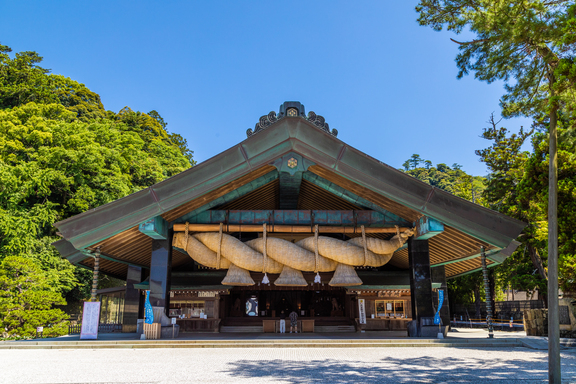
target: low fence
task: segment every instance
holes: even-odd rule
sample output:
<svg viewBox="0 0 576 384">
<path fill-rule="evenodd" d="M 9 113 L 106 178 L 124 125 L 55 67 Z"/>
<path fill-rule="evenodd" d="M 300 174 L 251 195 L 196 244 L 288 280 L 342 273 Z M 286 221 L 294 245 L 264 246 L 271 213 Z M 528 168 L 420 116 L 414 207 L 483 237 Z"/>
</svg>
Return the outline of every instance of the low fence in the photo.
<svg viewBox="0 0 576 384">
<path fill-rule="evenodd" d="M 532 309 L 542 309 L 546 307 L 542 300 L 525 300 L 523 301 L 516 301 L 496 302 L 493 311 L 493 316 L 494 321 L 508 321 L 512 318 L 521 322 L 523 318 L 524 311 Z M 460 305 L 455 305 L 451 306 L 452 320 L 455 316 L 457 321 L 468 321 L 475 318 L 485 322 L 485 319 L 487 315 L 486 306 L 486 302 L 481 302 L 479 308 L 480 313 L 477 313 L 476 304 Z"/>
<path fill-rule="evenodd" d="M 508 331 L 520 331 L 524 330 L 524 324 L 522 319 L 516 320 L 511 320 L 493 319 L 493 327 L 495 330 Z M 471 319 L 467 320 L 461 320 L 451 321 L 451 326 L 455 328 L 488 328 L 488 325 L 485 319 Z"/>
<path fill-rule="evenodd" d="M 121 332 L 122 330 L 122 326 L 121 324 L 113 323 L 102 323 L 104 324 L 99 324 L 98 331 L 100 333 L 106 333 Z M 80 334 L 81 332 L 81 323 L 77 323 L 79 324 L 69 325 L 69 334 Z"/>
</svg>

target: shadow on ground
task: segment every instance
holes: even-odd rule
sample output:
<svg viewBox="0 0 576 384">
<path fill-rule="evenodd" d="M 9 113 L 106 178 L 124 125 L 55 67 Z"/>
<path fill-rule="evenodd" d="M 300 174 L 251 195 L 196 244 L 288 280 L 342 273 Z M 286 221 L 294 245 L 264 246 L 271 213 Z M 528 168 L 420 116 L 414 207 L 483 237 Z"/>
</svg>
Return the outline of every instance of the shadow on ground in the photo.
<svg viewBox="0 0 576 384">
<path fill-rule="evenodd" d="M 411 383 L 415 382 L 434 383 L 456 383 L 460 382 L 489 383 L 541 383 L 548 379 L 547 355 L 543 353 L 527 352 L 527 349 L 511 349 L 510 358 L 504 361 L 493 361 L 489 359 L 490 349 L 478 349 L 480 359 L 476 360 L 454 357 L 438 359 L 432 353 L 425 357 L 419 357 L 408 360 L 388 356 L 369 364 L 365 361 L 349 359 L 342 361 L 331 359 L 312 359 L 308 361 L 274 360 L 268 361 L 240 360 L 232 363 L 228 372 L 231 376 L 245 379 L 252 377 L 256 383 L 261 379 L 272 379 L 284 383 L 324 383 L 337 384 L 360 383 Z M 576 353 L 562 355 L 562 382 L 571 383 L 576 382 Z M 458 354 L 458 349 L 454 349 L 454 353 Z M 297 349 L 293 355 L 298 356 Z M 384 353 L 391 353 L 389 349 Z"/>
</svg>

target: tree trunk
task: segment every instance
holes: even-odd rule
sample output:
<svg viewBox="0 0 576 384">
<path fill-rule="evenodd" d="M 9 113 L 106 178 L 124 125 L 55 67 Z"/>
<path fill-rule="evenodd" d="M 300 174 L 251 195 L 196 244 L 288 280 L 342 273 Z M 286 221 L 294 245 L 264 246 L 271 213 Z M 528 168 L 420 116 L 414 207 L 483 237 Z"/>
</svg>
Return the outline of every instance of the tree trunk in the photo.
<svg viewBox="0 0 576 384">
<path fill-rule="evenodd" d="M 528 245 L 528 252 L 534 267 L 538 270 L 539 274 L 542 279 L 547 281 L 548 277 L 541 258 L 538 253 L 537 249 L 530 245 Z M 548 308 L 548 304 L 547 293 L 546 291 L 539 291 L 539 298 L 541 297 L 544 302 L 546 308 Z"/>
<path fill-rule="evenodd" d="M 530 245 L 528 245 L 528 252 L 532 262 L 534 266 L 538 271 L 540 276 L 545 280 L 549 280 L 547 275 L 541 258 L 538 253 L 537 249 Z"/>
</svg>

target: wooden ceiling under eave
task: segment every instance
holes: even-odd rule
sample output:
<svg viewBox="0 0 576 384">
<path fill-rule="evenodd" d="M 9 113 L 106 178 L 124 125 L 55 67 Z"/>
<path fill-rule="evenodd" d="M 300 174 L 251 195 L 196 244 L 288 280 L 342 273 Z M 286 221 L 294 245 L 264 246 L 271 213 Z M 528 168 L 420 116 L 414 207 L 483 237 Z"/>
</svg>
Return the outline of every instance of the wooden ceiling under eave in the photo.
<svg viewBox="0 0 576 384">
<path fill-rule="evenodd" d="M 138 225 L 127 230 L 91 246 L 87 249 L 94 251 L 99 247 L 101 253 L 104 257 L 109 256 L 119 261 L 114 261 L 101 258 L 100 265 L 100 271 L 111 276 L 118 277 L 124 279 L 126 275 L 127 268 L 127 264 L 139 265 L 146 267 L 150 266 L 150 261 L 152 249 L 152 239 L 138 230 Z M 172 263 L 173 266 L 178 266 L 189 261 L 189 256 L 180 252 L 177 250 L 173 250 Z M 89 257 L 79 263 L 90 268 L 93 268 L 93 258 Z"/>
<path fill-rule="evenodd" d="M 276 169 L 273 165 L 265 165 L 233 181 L 199 197 L 167 212 L 161 215 L 167 222 L 171 222 L 196 209 L 201 207 L 209 202 L 214 200 L 246 184 L 259 178 Z"/>
<path fill-rule="evenodd" d="M 480 247 L 483 246 L 488 250 L 495 248 L 488 244 L 463 233 L 451 227 L 445 226 L 444 232 L 429 239 L 430 263 L 432 267 L 437 264 L 452 262 L 446 265 L 446 277 L 452 277 L 467 272 L 466 267 L 479 265 L 477 268 L 481 268 L 479 256 L 473 259 L 461 261 L 455 261 L 470 255 L 476 255 L 480 253 Z M 406 247 L 394 253 L 394 257 L 390 260 L 390 264 L 402 268 L 409 268 L 408 251 Z M 488 260 L 488 264 L 493 263 Z"/>
</svg>

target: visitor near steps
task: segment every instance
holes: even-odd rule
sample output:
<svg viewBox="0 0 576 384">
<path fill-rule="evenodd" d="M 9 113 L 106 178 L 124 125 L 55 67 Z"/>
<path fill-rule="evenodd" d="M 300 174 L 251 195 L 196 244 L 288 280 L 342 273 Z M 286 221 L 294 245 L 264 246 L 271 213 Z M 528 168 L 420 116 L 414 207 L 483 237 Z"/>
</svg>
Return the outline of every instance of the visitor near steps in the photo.
<svg viewBox="0 0 576 384">
<path fill-rule="evenodd" d="M 297 332 L 298 334 L 297 327 L 297 321 L 298 317 L 297 313 L 293 310 L 290 314 L 289 316 L 290 320 L 290 332 L 291 334 L 294 330 L 296 334 Z"/>
</svg>

